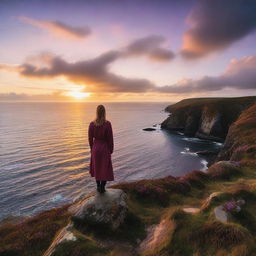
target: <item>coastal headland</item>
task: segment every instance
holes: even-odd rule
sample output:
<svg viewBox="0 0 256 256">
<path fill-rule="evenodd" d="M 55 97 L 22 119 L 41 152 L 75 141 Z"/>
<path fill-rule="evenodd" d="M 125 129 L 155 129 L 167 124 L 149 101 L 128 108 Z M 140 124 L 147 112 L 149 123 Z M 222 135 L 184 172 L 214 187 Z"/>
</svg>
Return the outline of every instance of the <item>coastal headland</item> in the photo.
<svg viewBox="0 0 256 256">
<path fill-rule="evenodd" d="M 181 131 L 190 136 L 224 142 L 224 146 L 217 156 L 214 163 L 205 171 L 193 170 L 184 176 L 178 177 L 169 176 L 161 179 L 145 179 L 132 182 L 126 182 L 113 185 L 107 188 L 108 192 L 103 195 L 93 192 L 71 204 L 43 212 L 35 216 L 27 218 L 10 218 L 3 220 L 0 226 L 0 256 L 81 256 L 85 255 L 130 256 L 169 256 L 204 256 L 211 255 L 222 256 L 226 255 L 239 256 L 256 255 L 256 155 L 256 97 L 241 97 L 237 98 L 210 98 L 186 99 L 165 108 L 171 115 L 161 124 L 162 128 L 172 131 Z"/>
</svg>

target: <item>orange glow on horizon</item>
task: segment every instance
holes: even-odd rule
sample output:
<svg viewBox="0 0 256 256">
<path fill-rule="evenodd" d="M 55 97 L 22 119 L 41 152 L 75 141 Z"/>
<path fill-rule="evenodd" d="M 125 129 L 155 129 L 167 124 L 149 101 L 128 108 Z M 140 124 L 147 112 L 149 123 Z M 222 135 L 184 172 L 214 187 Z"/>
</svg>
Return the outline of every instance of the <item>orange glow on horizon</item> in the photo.
<svg viewBox="0 0 256 256">
<path fill-rule="evenodd" d="M 88 92 L 74 91 L 70 91 L 72 92 L 68 92 L 67 95 L 72 97 L 78 100 L 81 100 L 89 97 L 90 95 L 90 93 Z"/>
</svg>

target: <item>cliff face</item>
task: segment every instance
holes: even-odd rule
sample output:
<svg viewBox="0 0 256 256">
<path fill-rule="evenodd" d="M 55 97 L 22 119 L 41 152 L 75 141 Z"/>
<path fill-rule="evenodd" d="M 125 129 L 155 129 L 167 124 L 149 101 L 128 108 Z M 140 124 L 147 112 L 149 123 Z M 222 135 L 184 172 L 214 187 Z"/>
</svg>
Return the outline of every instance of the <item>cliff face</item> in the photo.
<svg viewBox="0 0 256 256">
<path fill-rule="evenodd" d="M 222 149 L 217 158 L 217 160 L 226 160 L 239 161 L 245 164 L 256 164 L 256 132 L 255 134 L 256 128 L 256 104 L 242 112 L 238 119 L 231 125 L 226 138 L 223 149 Z"/>
<path fill-rule="evenodd" d="M 246 109 L 252 105 L 256 102 L 256 97 L 252 96 L 253 97 L 225 98 L 208 98 L 186 99 L 179 102 L 175 104 L 168 106 L 165 110 L 170 113 L 170 116 L 161 124 L 161 128 L 169 130 L 177 131 L 181 131 L 185 133 L 185 135 L 198 137 L 199 138 L 208 139 L 218 141 L 224 141 L 228 131 L 230 125 L 235 121 L 236 121 L 241 112 Z"/>
</svg>

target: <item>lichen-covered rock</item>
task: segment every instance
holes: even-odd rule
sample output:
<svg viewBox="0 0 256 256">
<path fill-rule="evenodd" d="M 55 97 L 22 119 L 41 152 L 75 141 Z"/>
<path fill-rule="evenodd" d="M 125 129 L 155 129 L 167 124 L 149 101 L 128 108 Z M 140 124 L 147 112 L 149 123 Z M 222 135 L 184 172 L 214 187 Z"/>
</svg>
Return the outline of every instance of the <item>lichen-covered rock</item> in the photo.
<svg viewBox="0 0 256 256">
<path fill-rule="evenodd" d="M 79 201 L 73 205 L 69 208 L 69 212 L 70 212 L 74 221 L 78 221 L 102 224 L 106 224 L 107 225 L 114 230 L 118 228 L 123 222 L 126 216 L 127 210 L 127 205 L 126 201 L 127 197 L 123 191 L 119 189 L 108 189 L 104 194 L 97 193 L 89 197 Z"/>
<path fill-rule="evenodd" d="M 227 223 L 228 222 L 230 217 L 229 218 L 229 213 L 225 211 L 222 205 L 215 207 L 214 210 L 215 217 L 216 219 L 225 223 Z"/>
</svg>

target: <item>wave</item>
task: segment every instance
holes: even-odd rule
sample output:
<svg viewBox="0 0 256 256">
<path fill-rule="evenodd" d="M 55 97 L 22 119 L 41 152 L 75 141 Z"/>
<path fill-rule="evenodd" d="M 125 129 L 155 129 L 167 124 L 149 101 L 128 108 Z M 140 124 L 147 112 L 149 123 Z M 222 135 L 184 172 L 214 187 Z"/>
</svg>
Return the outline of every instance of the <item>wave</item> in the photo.
<svg viewBox="0 0 256 256">
<path fill-rule="evenodd" d="M 194 152 L 191 152 L 190 149 L 191 148 L 185 147 L 183 151 L 179 152 L 182 154 L 196 156 L 198 156 L 198 154 Z"/>
<path fill-rule="evenodd" d="M 206 171 L 208 168 L 208 161 L 207 161 L 204 159 L 199 162 L 204 166 L 199 170 Z"/>
<path fill-rule="evenodd" d="M 53 202 L 67 201 L 67 198 L 66 198 L 60 194 L 58 194 L 56 195 L 49 200 L 48 201 L 48 202 L 52 202 L 55 203 Z"/>
<path fill-rule="evenodd" d="M 216 145 L 221 147 L 225 144 L 224 143 L 218 142 L 212 142 Z"/>
<path fill-rule="evenodd" d="M 199 138 L 191 137 L 185 137 L 181 139 L 189 142 L 198 142 L 203 143 L 201 142 L 206 143 L 213 143 L 211 141 L 205 140 Z"/>
</svg>

